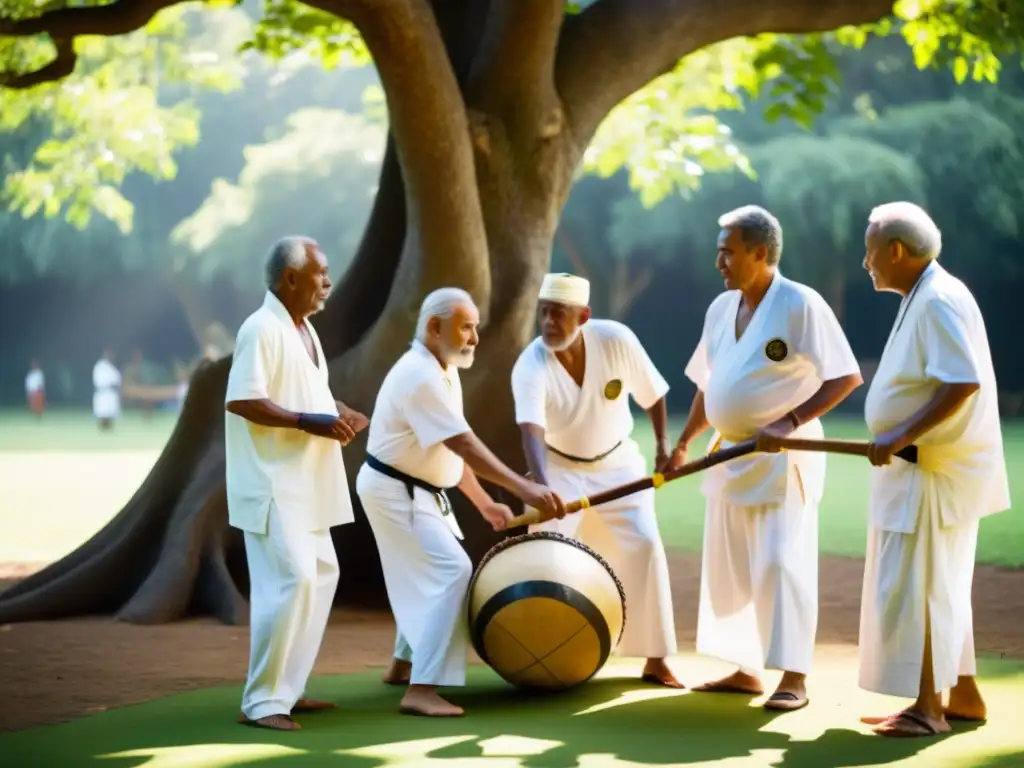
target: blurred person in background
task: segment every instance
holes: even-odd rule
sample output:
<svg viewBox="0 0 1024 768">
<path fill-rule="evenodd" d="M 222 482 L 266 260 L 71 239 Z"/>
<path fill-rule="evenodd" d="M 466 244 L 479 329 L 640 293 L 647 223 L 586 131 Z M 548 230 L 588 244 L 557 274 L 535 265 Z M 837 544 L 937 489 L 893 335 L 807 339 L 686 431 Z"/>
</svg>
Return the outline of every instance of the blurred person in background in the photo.
<svg viewBox="0 0 1024 768">
<path fill-rule="evenodd" d="M 121 393 L 122 377 L 120 372 L 113 363 L 114 356 L 112 350 L 106 349 L 101 357 L 94 366 L 92 375 L 94 388 L 93 405 L 93 412 L 100 429 L 104 431 L 110 431 L 121 412 Z"/>
<path fill-rule="evenodd" d="M 46 407 L 45 377 L 38 359 L 32 359 L 30 368 L 25 380 L 25 387 L 28 408 L 40 419 Z"/>
</svg>

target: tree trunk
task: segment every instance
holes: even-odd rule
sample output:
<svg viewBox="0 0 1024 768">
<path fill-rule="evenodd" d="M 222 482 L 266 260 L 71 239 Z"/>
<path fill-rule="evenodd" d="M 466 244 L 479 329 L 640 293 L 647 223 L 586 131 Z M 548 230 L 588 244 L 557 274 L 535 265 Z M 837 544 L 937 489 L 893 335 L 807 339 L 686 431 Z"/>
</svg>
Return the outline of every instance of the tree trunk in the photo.
<svg viewBox="0 0 1024 768">
<path fill-rule="evenodd" d="M 890 0 L 839 0 L 824 7 L 811 0 L 779 0 L 750 9 L 708 0 L 603 0 L 563 22 L 564 0 L 312 0 L 309 4 L 351 20 L 358 27 L 376 63 L 387 97 L 391 130 L 374 208 L 359 251 L 324 311 L 312 319 L 330 362 L 331 386 L 337 398 L 370 415 L 380 381 L 411 340 L 419 304 L 428 291 L 446 285 L 465 287 L 479 304 L 483 322 L 477 363 L 464 375 L 465 413 L 480 437 L 517 471 L 524 469 L 509 387 L 511 365 L 531 336 L 537 291 L 548 265 L 554 231 L 584 147 L 610 108 L 695 49 L 733 36 L 768 31 L 813 31 L 878 19 L 892 8 Z M 211 615 L 231 624 L 246 622 L 248 586 L 240 533 L 228 527 L 224 486 L 223 404 L 230 358 L 198 368 L 177 426 L 152 472 L 123 510 L 98 534 L 69 555 L 0 595 L 0 623 L 107 613 L 137 623 L 168 622 L 187 615 Z M 49 69 L 6 81 L 9 88 L 22 86 L 73 66 L 75 34 L 121 34 L 141 27 L 167 0 L 54 10 L 21 22 L 0 22 L 0 34 L 26 36 L 46 32 L 61 42 L 62 58 Z M 360 509 L 355 524 L 333 529 L 344 578 L 337 594 L 341 601 L 386 605 L 375 542 Z M 476 560 L 499 538 L 461 498 L 453 501 L 470 556 Z M 363 459 L 365 434 L 344 450 L 350 485 Z"/>
</svg>

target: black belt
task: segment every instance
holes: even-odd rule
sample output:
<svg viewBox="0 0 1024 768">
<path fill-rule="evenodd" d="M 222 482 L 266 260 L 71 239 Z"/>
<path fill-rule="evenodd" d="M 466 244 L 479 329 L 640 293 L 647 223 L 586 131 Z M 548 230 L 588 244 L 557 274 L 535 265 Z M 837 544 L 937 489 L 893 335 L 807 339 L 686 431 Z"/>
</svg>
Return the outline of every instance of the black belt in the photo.
<svg viewBox="0 0 1024 768">
<path fill-rule="evenodd" d="M 448 489 L 432 485 L 421 479 L 412 476 L 382 462 L 372 455 L 366 453 L 365 464 L 380 473 L 405 484 L 410 499 L 414 499 L 414 488 L 419 487 L 437 498 L 442 514 L 447 516 L 451 511 L 451 505 L 446 492 Z"/>
<path fill-rule="evenodd" d="M 546 448 L 561 457 L 573 462 L 580 463 L 594 463 L 607 457 L 621 445 L 623 441 L 619 441 L 610 449 L 595 457 L 589 458 L 582 458 L 573 456 L 562 452 L 554 448 L 546 443 Z"/>
</svg>

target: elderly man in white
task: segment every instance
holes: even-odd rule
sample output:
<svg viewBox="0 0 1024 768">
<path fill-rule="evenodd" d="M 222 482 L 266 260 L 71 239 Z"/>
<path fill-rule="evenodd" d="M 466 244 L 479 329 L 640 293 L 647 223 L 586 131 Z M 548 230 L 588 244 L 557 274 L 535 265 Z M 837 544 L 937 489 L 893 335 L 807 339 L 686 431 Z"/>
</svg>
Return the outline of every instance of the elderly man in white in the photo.
<svg viewBox="0 0 1024 768">
<path fill-rule="evenodd" d="M 782 251 L 782 231 L 777 219 L 761 207 L 745 206 L 720 217 L 717 262 L 727 290 L 709 306 L 699 342 L 685 370 L 698 389 L 672 460 L 674 467 L 683 463 L 690 443 L 710 426 L 714 428 L 712 451 L 756 436 L 763 452 L 714 467 L 706 473 L 702 489 L 707 501 L 696 650 L 736 664 L 740 669 L 727 677 L 694 688 L 699 691 L 761 694 L 763 669 L 783 670 L 778 686 L 763 706 L 776 710 L 795 710 L 808 704 L 805 680 L 812 662 L 818 616 L 818 507 L 824 490 L 825 454 L 779 452 L 778 439 L 787 435 L 820 439 L 824 432 L 819 420 L 862 383 L 858 363 L 832 310 L 815 290 L 781 276 L 778 266 Z"/>
<path fill-rule="evenodd" d="M 301 237 L 285 237 L 272 247 L 266 266 L 267 293 L 263 305 L 243 322 L 239 330 L 227 385 L 225 426 L 226 480 L 230 524 L 243 531 L 250 578 L 251 642 L 249 673 L 243 694 L 241 723 L 279 730 L 300 729 L 291 713 L 331 708 L 333 704 L 305 698 L 304 691 L 324 634 L 340 575 L 329 528 L 354 520 L 341 449 L 367 422 L 365 417 L 335 400 L 328 385 L 328 365 L 317 335 L 307 317 L 322 309 L 331 286 L 326 258 L 315 241 Z"/>
<path fill-rule="evenodd" d="M 357 491 L 378 545 L 387 591 L 398 629 L 394 663 L 384 680 L 391 683 L 410 683 L 399 708 L 402 713 L 432 716 L 462 716 L 463 709 L 439 696 L 437 686 L 464 686 L 468 653 L 465 601 L 473 566 L 457 538 L 462 538 L 446 492 L 456 486 L 495 530 L 503 530 L 512 516 L 511 509 L 491 498 L 478 482 L 478 475 L 513 493 L 524 502 L 554 515 L 565 513 L 560 499 L 546 488 L 512 472 L 475 435 L 464 416 L 459 370 L 471 367 L 478 341 L 479 313 L 469 293 L 454 287 L 437 289 L 423 300 L 412 347 L 396 362 L 383 381 L 377 397 L 369 431 L 366 460 L 357 477 Z"/>
<path fill-rule="evenodd" d="M 656 435 L 656 465 L 664 465 L 670 456 L 665 397 L 669 388 L 633 332 L 620 322 L 590 318 L 588 280 L 569 274 L 547 274 L 538 293 L 541 335 L 523 350 L 512 371 L 512 387 L 527 463 L 533 476 L 566 498 L 586 496 L 643 478 L 648 473 L 646 462 L 631 434 L 634 424 L 629 405 L 630 396 L 648 413 Z M 647 659 L 641 677 L 646 682 L 682 688 L 664 660 L 677 650 L 668 567 L 655 513 L 653 488 L 592 509 L 532 526 L 533 530 L 551 530 L 578 539 L 606 558 L 622 583 L 630 615 L 616 654 Z"/>
<path fill-rule="evenodd" d="M 909 708 L 885 718 L 864 718 L 882 736 L 932 736 L 950 731 L 949 719 L 984 721 L 987 709 L 976 684 L 971 595 L 979 519 L 1011 507 L 997 401 L 997 385 L 984 322 L 977 303 L 967 287 L 937 263 L 942 243 L 939 229 L 924 210 L 909 202 L 882 204 L 871 213 L 865 239 L 865 266 L 877 291 L 895 292 L 904 297 L 866 398 L 865 415 L 872 437 L 869 456 L 872 463 L 868 541 L 860 625 L 860 686 L 872 692 L 917 699 Z M 893 457 L 896 452 L 915 443 L 918 449 L 917 464 Z M 950 688 L 949 704 L 944 711 L 941 694 Z"/>
</svg>

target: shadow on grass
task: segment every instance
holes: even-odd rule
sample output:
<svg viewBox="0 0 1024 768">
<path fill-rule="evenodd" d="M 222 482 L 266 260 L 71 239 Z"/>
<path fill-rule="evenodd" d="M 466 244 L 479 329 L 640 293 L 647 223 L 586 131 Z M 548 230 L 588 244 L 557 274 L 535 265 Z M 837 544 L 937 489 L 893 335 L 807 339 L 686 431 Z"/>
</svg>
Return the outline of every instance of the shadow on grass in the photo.
<svg viewBox="0 0 1024 768">
<path fill-rule="evenodd" d="M 423 766 L 437 760 L 456 761 L 452 764 L 534 768 L 623 764 L 680 765 L 757 756 L 750 764 L 808 768 L 838 768 L 895 763 L 935 743 L 935 739 L 884 739 L 845 729 L 829 730 L 813 741 L 798 741 L 764 728 L 776 716 L 750 704 L 749 697 L 672 691 L 621 679 L 602 679 L 563 695 L 532 696 L 509 688 L 488 671 L 473 669 L 466 689 L 450 692 L 451 698 L 468 709 L 465 718 L 443 719 L 401 717 L 396 711 L 402 691 L 381 685 L 376 674 L 316 679 L 309 694 L 339 702 L 337 710 L 297 717 L 304 729 L 290 734 L 237 726 L 238 688 L 220 688 L 194 692 L 100 714 L 67 723 L 0 735 L 0 753 L 15 766 L 106 766 L 116 768 L 175 766 L 290 768 L 322 765 L 381 766 L 399 762 Z"/>
</svg>

